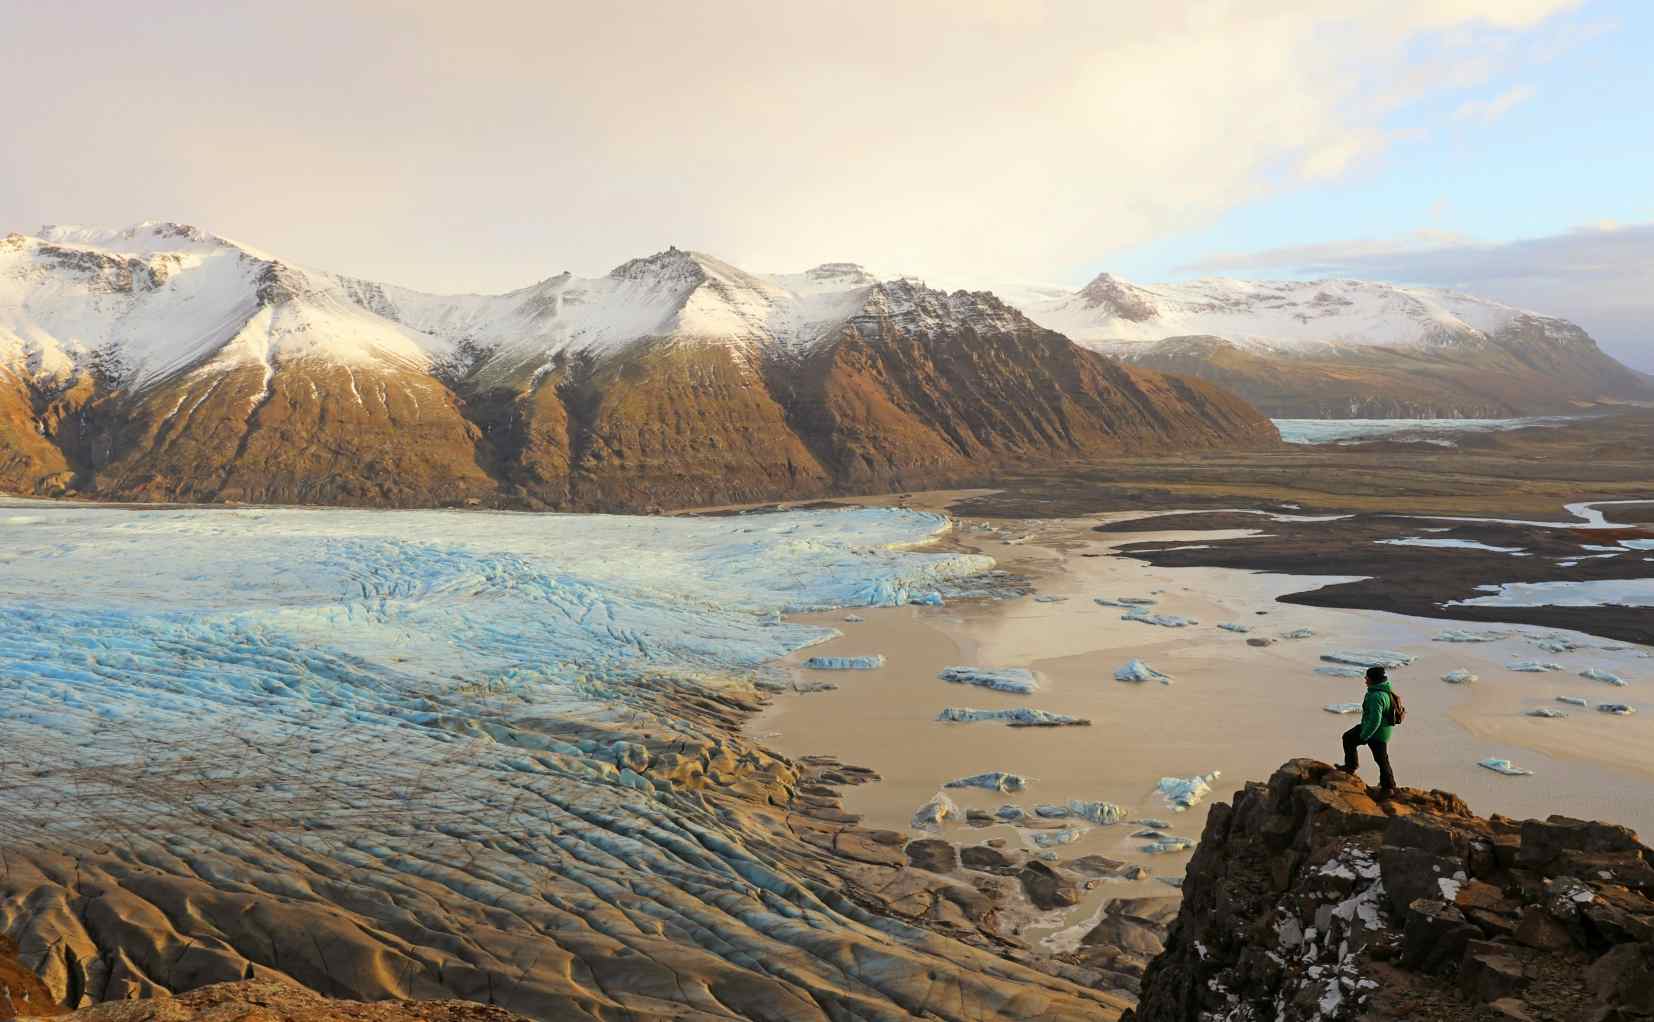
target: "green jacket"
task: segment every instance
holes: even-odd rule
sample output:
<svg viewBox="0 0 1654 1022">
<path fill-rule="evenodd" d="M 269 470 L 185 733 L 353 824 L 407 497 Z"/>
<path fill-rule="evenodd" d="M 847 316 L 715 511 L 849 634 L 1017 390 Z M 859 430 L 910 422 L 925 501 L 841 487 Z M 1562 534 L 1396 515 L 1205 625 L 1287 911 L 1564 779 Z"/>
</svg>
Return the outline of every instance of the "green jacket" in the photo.
<svg viewBox="0 0 1654 1022">
<path fill-rule="evenodd" d="M 1391 739 L 1394 728 L 1383 723 L 1392 702 L 1393 692 L 1389 680 L 1375 685 L 1369 685 L 1363 700 L 1360 736 L 1360 742 L 1366 742 L 1374 739 L 1388 743 Z"/>
</svg>

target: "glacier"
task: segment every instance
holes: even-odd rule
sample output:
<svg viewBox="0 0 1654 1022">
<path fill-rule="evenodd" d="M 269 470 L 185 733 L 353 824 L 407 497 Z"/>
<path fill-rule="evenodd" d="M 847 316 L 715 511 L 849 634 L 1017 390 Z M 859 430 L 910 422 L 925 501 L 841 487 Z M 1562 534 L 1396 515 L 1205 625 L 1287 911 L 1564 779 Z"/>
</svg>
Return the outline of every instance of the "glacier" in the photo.
<svg viewBox="0 0 1654 1022">
<path fill-rule="evenodd" d="M 309 777 L 371 777 L 376 790 L 397 776 L 450 790 L 455 805 L 486 802 L 499 774 L 538 768 L 529 760 L 547 756 L 574 773 L 610 778 L 615 758 L 545 738 L 524 723 L 553 717 L 604 720 L 625 712 L 630 688 L 676 677 L 711 685 L 754 680 L 778 657 L 836 635 L 831 629 L 784 622 L 782 613 L 893 604 L 993 567 L 988 556 L 924 550 L 951 527 L 945 516 L 899 509 L 857 509 L 718 518 L 282 509 L 135 509 L 0 499 L 0 727 L 13 754 L 99 779 L 50 815 L 29 808 L 59 802 L 60 778 L 45 776 L 0 788 L 0 813 L 50 832 L 87 822 L 207 814 L 179 794 L 150 795 L 160 779 L 195 770 L 215 779 L 268 768 L 259 784 L 211 811 L 259 815 L 278 802 L 301 812 Z"/>
</svg>

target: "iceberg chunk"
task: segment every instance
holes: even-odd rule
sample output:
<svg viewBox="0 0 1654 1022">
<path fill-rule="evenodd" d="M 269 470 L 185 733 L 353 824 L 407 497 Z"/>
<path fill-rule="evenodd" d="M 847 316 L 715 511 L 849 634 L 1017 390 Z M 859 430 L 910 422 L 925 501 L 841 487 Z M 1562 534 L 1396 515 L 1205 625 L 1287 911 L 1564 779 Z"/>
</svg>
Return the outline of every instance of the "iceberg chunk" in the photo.
<svg viewBox="0 0 1654 1022">
<path fill-rule="evenodd" d="M 1169 836 L 1142 846 L 1142 851 L 1149 854 L 1168 854 L 1188 850 L 1194 847 L 1195 842 L 1185 838 Z"/>
<path fill-rule="evenodd" d="M 1507 631 L 1476 631 L 1456 629 L 1447 629 L 1435 635 L 1433 641 L 1453 643 L 1483 643 L 1496 641 L 1509 638 L 1511 633 Z"/>
<path fill-rule="evenodd" d="M 1627 716 L 1636 713 L 1636 709 L 1626 704 L 1614 703 L 1603 703 L 1597 705 L 1596 709 L 1602 712 L 1616 715 Z"/>
<path fill-rule="evenodd" d="M 1141 608 L 1134 608 L 1121 616 L 1121 620 L 1172 628 L 1180 628 L 1200 624 L 1197 619 L 1187 618 L 1176 615 L 1162 614 L 1153 614 Z"/>
<path fill-rule="evenodd" d="M 947 796 L 939 792 L 936 796 L 918 809 L 913 816 L 911 824 L 914 829 L 929 831 L 939 831 L 944 821 L 951 818 L 957 818 L 961 815 L 958 806 Z"/>
<path fill-rule="evenodd" d="M 1345 678 L 1363 678 L 1366 670 L 1357 667 L 1337 666 L 1319 666 L 1313 668 L 1313 672 L 1321 675 Z"/>
<path fill-rule="evenodd" d="M 945 605 L 942 595 L 934 590 L 929 592 L 910 596 L 907 602 L 913 605 L 940 607 Z"/>
<path fill-rule="evenodd" d="M 1477 675 L 1465 669 L 1455 669 L 1444 674 L 1441 680 L 1446 683 L 1458 685 L 1474 683 L 1480 679 Z"/>
<path fill-rule="evenodd" d="M 943 710 L 937 717 L 938 721 L 966 723 L 988 721 L 1001 722 L 1013 727 L 1090 726 L 1090 720 L 1036 709 L 1020 708 L 991 710 L 949 707 Z"/>
<path fill-rule="evenodd" d="M 1569 715 L 1562 711 L 1547 707 L 1540 707 L 1525 711 L 1524 715 L 1532 717 L 1552 719 L 1561 718 L 1565 718 Z"/>
<path fill-rule="evenodd" d="M 1139 607 L 1156 605 L 1157 600 L 1149 597 L 1122 597 L 1118 598 L 1100 597 L 1095 597 L 1094 602 L 1100 605 L 1118 607 Z"/>
<path fill-rule="evenodd" d="M 1527 776 L 1532 775 L 1533 771 L 1517 767 L 1509 759 L 1495 758 L 1489 758 L 1479 761 L 1478 765 L 1498 773 L 1510 776 Z"/>
<path fill-rule="evenodd" d="M 1506 664 L 1506 669 L 1514 672 L 1533 673 L 1541 673 L 1559 671 L 1563 669 L 1560 664 L 1530 660 L 1518 660 Z"/>
<path fill-rule="evenodd" d="M 1629 684 L 1620 676 L 1608 671 L 1596 668 L 1590 668 L 1580 672 L 1579 676 L 1586 679 L 1598 681 L 1617 686 L 1623 687 Z"/>
<path fill-rule="evenodd" d="M 1041 848 L 1051 848 L 1074 842 L 1085 832 L 1080 828 L 1069 827 L 1053 830 L 1034 831 L 1030 836 L 1034 844 Z"/>
<path fill-rule="evenodd" d="M 885 657 L 881 654 L 861 656 L 812 656 L 803 661 L 802 667 L 815 670 L 868 670 L 882 668 L 886 662 Z"/>
<path fill-rule="evenodd" d="M 1157 786 L 1157 791 L 1170 807 L 1179 812 L 1187 810 L 1197 804 L 1210 793 L 1210 786 L 1221 774 L 1218 770 L 1209 773 L 1186 778 L 1162 777 Z"/>
<path fill-rule="evenodd" d="M 1564 696 L 1557 696 L 1556 701 L 1566 704 L 1583 707 L 1588 707 L 1590 704 L 1588 700 L 1582 697 Z"/>
<path fill-rule="evenodd" d="M 1027 814 L 1021 807 L 1011 804 L 999 806 L 994 815 L 999 819 L 1008 822 L 1019 822 L 1025 819 Z"/>
<path fill-rule="evenodd" d="M 1012 668 L 994 669 L 975 667 L 956 666 L 944 669 L 940 675 L 942 680 L 958 684 L 967 684 L 1015 694 L 1030 694 L 1039 688 L 1034 673 L 1024 668 Z"/>
<path fill-rule="evenodd" d="M 1143 683 L 1156 681 L 1169 686 L 1175 680 L 1170 676 L 1154 669 L 1139 659 L 1134 659 L 1126 665 L 1118 669 L 1114 676 L 1117 681 L 1136 683 Z"/>
<path fill-rule="evenodd" d="M 1324 706 L 1324 711 L 1336 714 L 1356 714 L 1361 712 L 1363 706 L 1359 703 L 1335 703 Z"/>
<path fill-rule="evenodd" d="M 1027 787 L 1027 778 L 1017 774 L 1001 771 L 991 771 L 949 781 L 943 787 L 952 789 L 969 788 L 977 788 L 1004 793 L 1020 792 Z"/>
<path fill-rule="evenodd" d="M 1223 630 L 1243 634 L 1251 631 L 1251 627 L 1243 624 L 1230 622 L 1231 623 L 1220 623 L 1217 627 Z"/>
<path fill-rule="evenodd" d="M 1280 638 L 1288 640 L 1296 640 L 1314 637 L 1316 633 L 1311 629 L 1306 627 L 1291 630 L 1280 633 Z"/>
<path fill-rule="evenodd" d="M 1322 655 L 1319 659 L 1332 663 L 1363 667 L 1399 668 L 1411 664 L 1416 658 L 1408 654 L 1386 650 L 1354 650 L 1352 651 L 1336 651 Z"/>
</svg>

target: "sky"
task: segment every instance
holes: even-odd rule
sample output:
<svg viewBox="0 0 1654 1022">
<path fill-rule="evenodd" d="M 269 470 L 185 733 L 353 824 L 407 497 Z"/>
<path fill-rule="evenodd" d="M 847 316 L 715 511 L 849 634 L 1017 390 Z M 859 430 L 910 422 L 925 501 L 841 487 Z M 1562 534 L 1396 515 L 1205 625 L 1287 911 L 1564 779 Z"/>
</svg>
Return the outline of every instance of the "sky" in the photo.
<svg viewBox="0 0 1654 1022">
<path fill-rule="evenodd" d="M 1622 360 L 1654 372 L 1654 70 L 1654 5 L 1616 0 L 1282 0 L 1145 4 L 1091 0 L 628 3 L 221 2 L 213 4 L 0 0 L 0 88 L 9 98 L 0 183 L 0 231 L 33 231 L 45 223 L 125 224 L 152 218 L 188 222 L 308 265 L 439 292 L 508 290 L 565 270 L 589 276 L 670 245 L 706 251 L 754 271 L 790 271 L 847 260 L 945 283 L 1080 283 L 1104 269 L 1140 283 L 1202 275 L 1357 276 L 1458 288 L 1577 320 Z"/>
</svg>

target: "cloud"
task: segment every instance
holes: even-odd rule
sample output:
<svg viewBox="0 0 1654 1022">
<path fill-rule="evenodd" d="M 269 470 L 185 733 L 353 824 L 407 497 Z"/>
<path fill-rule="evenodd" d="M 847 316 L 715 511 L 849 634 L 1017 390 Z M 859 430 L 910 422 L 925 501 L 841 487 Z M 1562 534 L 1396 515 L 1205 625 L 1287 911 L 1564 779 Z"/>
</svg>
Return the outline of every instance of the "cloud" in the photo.
<svg viewBox="0 0 1654 1022">
<path fill-rule="evenodd" d="M 1453 117 L 1458 120 L 1478 120 L 1488 124 L 1496 121 L 1513 108 L 1530 99 L 1537 93 L 1532 86 L 1520 85 L 1510 88 L 1489 99 L 1468 101 L 1460 105 L 1455 111 Z"/>
<path fill-rule="evenodd" d="M 1427 230 L 1387 239 L 1364 239 L 1216 254 L 1179 268 L 1184 273 L 1283 273 L 1299 276 L 1341 276 L 1452 288 L 1573 320 L 1591 332 L 1608 351 L 1637 368 L 1654 372 L 1654 222 L 1634 224 L 1600 223 L 1557 234 L 1503 242 L 1489 242 Z"/>
<path fill-rule="evenodd" d="M 791 270 L 844 258 L 928 274 L 965 271 L 1027 277 L 1058 276 L 1105 253 L 1199 226 L 1259 195 L 1362 172 L 1398 141 L 1387 119 L 1409 104 L 1485 85 L 1572 0 L 1375 0 L 1121 5 L 1084 0 L 930 0 L 848 5 L 735 0 L 695 4 L 603 4 L 291 0 L 282 4 L 142 7 L 89 19 L 73 4 L 27 4 L 9 12 L 0 43 L 0 94 L 35 97 L 50 82 L 50 101 L 12 103 L 0 152 L 0 232 L 54 221 L 124 223 L 150 217 L 187 220 L 305 263 L 434 290 L 510 288 L 564 269 L 591 274 L 670 244 L 703 249 L 755 269 Z"/>
</svg>

